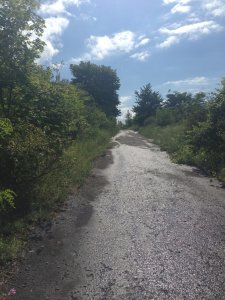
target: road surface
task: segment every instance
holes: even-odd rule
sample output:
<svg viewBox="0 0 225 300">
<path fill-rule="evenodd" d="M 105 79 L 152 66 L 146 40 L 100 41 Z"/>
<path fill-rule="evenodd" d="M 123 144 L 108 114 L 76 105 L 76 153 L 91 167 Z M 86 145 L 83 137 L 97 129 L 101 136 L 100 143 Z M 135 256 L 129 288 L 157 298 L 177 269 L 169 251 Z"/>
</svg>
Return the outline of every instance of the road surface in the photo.
<svg viewBox="0 0 225 300">
<path fill-rule="evenodd" d="M 17 288 L 16 300 L 114 300 L 175 299 L 180 300 L 225 299 L 225 191 L 217 181 L 208 179 L 194 168 L 172 163 L 165 152 L 161 152 L 158 147 L 134 132 L 125 131 L 118 134 L 114 139 L 113 148 L 97 160 L 91 175 L 79 192 L 71 195 L 67 205 L 54 221 L 52 226 L 47 223 L 43 225 L 43 232 L 32 236 L 33 241 L 29 241 L 25 257 L 11 285 Z"/>
</svg>

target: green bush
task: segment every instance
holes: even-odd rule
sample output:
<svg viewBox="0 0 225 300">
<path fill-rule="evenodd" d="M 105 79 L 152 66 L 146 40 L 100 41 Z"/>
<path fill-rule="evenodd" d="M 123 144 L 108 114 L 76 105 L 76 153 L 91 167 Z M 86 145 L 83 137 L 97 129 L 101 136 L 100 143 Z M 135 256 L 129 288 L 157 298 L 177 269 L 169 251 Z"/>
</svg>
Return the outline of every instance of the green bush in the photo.
<svg viewBox="0 0 225 300">
<path fill-rule="evenodd" d="M 2 239 L 0 236 L 0 266 L 4 266 L 9 263 L 16 258 L 17 255 L 24 243 L 20 240 L 16 238 L 8 239 Z"/>
<path fill-rule="evenodd" d="M 193 151 L 192 146 L 191 146 L 187 144 L 186 145 L 182 145 L 174 154 L 174 159 L 175 157 L 176 162 L 184 164 L 193 165 L 194 165 L 194 155 Z"/>
<path fill-rule="evenodd" d="M 35 211 L 42 211 L 51 208 L 58 203 L 64 201 L 70 188 L 81 184 L 86 177 L 88 175 L 92 165 L 92 161 L 105 150 L 109 143 L 111 132 L 104 130 L 95 130 L 95 135 L 83 138 L 73 142 L 64 152 L 60 160 L 55 165 L 53 169 L 39 180 L 34 188 L 33 193 L 32 209 Z"/>
<path fill-rule="evenodd" d="M 184 136 L 185 132 L 185 125 L 182 123 L 178 123 L 168 126 L 162 127 L 154 125 L 150 125 L 145 127 L 140 128 L 140 133 L 147 137 L 152 139 L 156 144 L 160 145 L 162 149 L 168 151 L 169 153 L 173 153 L 177 151 L 179 149 L 180 145 L 183 141 Z"/>
<path fill-rule="evenodd" d="M 176 120 L 175 115 L 175 111 L 173 109 L 165 108 L 163 109 L 161 109 L 157 110 L 155 118 L 155 123 L 159 126 L 166 126 L 175 123 Z"/>
<path fill-rule="evenodd" d="M 198 93 L 194 96 L 188 93 L 180 93 L 176 92 L 168 94 L 164 106 L 158 109 L 155 116 L 149 116 L 145 121 L 145 126 L 140 128 L 140 132 L 147 137 L 151 138 L 165 150 L 167 150 L 177 162 L 184 163 L 197 166 L 209 174 L 216 175 L 224 182 L 225 178 L 224 172 L 225 166 L 225 80 L 223 80 L 221 88 L 216 90 L 207 101 L 205 93 Z"/>
<path fill-rule="evenodd" d="M 14 199 L 16 195 L 13 191 L 9 189 L 4 189 L 6 190 L 0 191 L 0 213 L 3 213 L 7 211 L 11 208 L 15 208 L 15 206 Z"/>
<path fill-rule="evenodd" d="M 225 167 L 221 169 L 219 174 L 219 178 L 224 184 L 225 182 Z"/>
</svg>

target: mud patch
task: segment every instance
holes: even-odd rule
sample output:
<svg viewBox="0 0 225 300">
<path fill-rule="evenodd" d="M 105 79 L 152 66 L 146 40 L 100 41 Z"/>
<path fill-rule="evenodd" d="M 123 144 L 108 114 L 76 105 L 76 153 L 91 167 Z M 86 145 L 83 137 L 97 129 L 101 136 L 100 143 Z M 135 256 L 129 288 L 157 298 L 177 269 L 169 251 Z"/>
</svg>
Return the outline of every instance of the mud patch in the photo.
<svg viewBox="0 0 225 300">
<path fill-rule="evenodd" d="M 144 171 L 148 174 L 150 174 L 154 176 L 159 177 L 168 181 L 182 181 L 182 178 L 180 178 L 179 174 L 169 173 L 165 172 L 161 172 L 158 170 L 156 170 L 152 169 L 154 170 L 148 169 L 150 170 Z"/>
<path fill-rule="evenodd" d="M 81 227 L 87 225 L 93 213 L 93 207 L 89 204 L 84 205 L 86 206 L 81 207 L 81 208 L 77 217 L 77 219 L 75 223 L 75 224 L 77 227 Z"/>
<path fill-rule="evenodd" d="M 183 172 L 186 176 L 197 177 L 207 177 L 206 173 L 205 173 L 201 170 L 197 168 L 193 168 L 192 170 L 182 170 Z"/>
<path fill-rule="evenodd" d="M 108 150 L 104 152 L 93 164 L 94 168 L 102 169 L 106 169 L 110 164 L 113 164 L 113 158 L 111 150 Z"/>
<path fill-rule="evenodd" d="M 134 146 L 143 148 L 148 149 L 149 147 L 149 146 L 146 141 L 140 134 L 130 131 L 129 132 L 129 133 L 125 135 L 121 135 L 116 138 L 115 140 L 121 144 L 124 144 L 130 146 Z"/>
</svg>

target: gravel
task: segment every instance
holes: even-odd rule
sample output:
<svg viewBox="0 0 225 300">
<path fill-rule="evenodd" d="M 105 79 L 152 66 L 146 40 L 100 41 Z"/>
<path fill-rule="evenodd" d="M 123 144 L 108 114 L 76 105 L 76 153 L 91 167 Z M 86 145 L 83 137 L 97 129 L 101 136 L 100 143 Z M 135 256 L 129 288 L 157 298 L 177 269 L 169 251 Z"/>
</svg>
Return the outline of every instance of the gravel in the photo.
<svg viewBox="0 0 225 300">
<path fill-rule="evenodd" d="M 16 300 L 38 300 L 42 299 L 57 300 L 116 300 L 175 299 L 180 300 L 225 299 L 225 191 L 217 181 L 206 177 L 194 168 L 172 163 L 166 153 L 159 150 L 157 146 L 133 131 L 123 131 L 114 138 L 113 147 L 96 161 L 91 175 L 81 189 L 69 198 L 66 209 L 58 215 L 51 225 L 51 238 L 45 234 L 41 240 L 35 238 L 28 243 L 28 249 L 26 257 L 21 263 L 11 285 L 17 288 Z"/>
</svg>

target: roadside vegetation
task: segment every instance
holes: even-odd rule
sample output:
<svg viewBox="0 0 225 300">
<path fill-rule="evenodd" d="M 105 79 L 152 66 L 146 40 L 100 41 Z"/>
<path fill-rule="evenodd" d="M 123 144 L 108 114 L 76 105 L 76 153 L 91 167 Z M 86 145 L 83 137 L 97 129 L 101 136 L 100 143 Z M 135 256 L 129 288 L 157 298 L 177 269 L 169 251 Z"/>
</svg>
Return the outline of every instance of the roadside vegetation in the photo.
<svg viewBox="0 0 225 300">
<path fill-rule="evenodd" d="M 209 95 L 201 92 L 194 94 L 186 92 L 169 92 L 164 100 L 158 92 L 154 92 L 150 84 L 143 86 L 140 90 L 135 92 L 136 99 L 136 103 L 133 108 L 135 115 L 132 119 L 130 111 L 126 114 L 125 127 L 135 129 L 145 136 L 152 139 L 155 143 L 160 145 L 162 149 L 167 151 L 171 156 L 174 161 L 199 167 L 202 170 L 209 175 L 216 176 L 225 184 L 225 80 L 223 79 L 219 88 Z"/>
<path fill-rule="evenodd" d="M 52 68 L 43 66 L 37 62 L 44 48 L 44 44 L 41 39 L 44 28 L 44 21 L 37 15 L 38 1 L 34 0 L 3 0 L 1 3 L 0 18 L 0 162 L 1 166 L 0 175 L 0 281 L 6 267 L 10 264 L 24 244 L 26 235 L 35 222 L 44 219 L 65 200 L 71 188 L 82 183 L 90 170 L 92 161 L 108 147 L 111 136 L 115 134 L 118 129 L 116 119 L 120 112 L 117 107 L 119 103 L 117 91 L 120 87 L 120 81 L 115 71 L 106 66 L 100 66 L 86 62 L 70 66 L 73 78 L 71 82 L 60 79 L 60 74 Z"/>
</svg>

